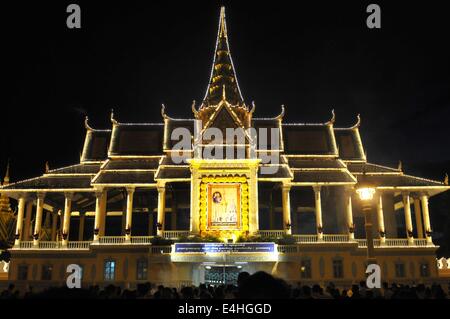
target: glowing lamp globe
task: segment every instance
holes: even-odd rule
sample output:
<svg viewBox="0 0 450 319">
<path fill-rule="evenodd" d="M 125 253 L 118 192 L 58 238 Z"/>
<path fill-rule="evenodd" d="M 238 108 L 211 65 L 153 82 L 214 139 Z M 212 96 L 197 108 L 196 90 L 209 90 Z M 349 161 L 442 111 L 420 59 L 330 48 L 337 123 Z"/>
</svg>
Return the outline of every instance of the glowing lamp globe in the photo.
<svg viewBox="0 0 450 319">
<path fill-rule="evenodd" d="M 375 188 L 371 187 L 360 187 L 362 188 L 358 188 L 356 191 L 361 201 L 371 201 L 373 198 L 376 191 Z"/>
</svg>

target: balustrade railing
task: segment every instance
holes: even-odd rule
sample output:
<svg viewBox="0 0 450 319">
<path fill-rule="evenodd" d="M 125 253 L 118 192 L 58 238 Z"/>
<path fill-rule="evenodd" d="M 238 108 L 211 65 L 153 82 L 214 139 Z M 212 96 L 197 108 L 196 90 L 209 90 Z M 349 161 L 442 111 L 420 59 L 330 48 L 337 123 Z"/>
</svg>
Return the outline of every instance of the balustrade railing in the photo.
<svg viewBox="0 0 450 319">
<path fill-rule="evenodd" d="M 77 250 L 82 249 L 89 249 L 89 247 L 91 243 L 90 241 L 69 241 L 67 245 L 68 250 L 69 249 L 73 249 Z"/>
<path fill-rule="evenodd" d="M 28 249 L 33 248 L 33 241 L 21 241 L 18 248 L 23 249 Z"/>
<path fill-rule="evenodd" d="M 336 243 L 357 243 L 359 248 L 367 248 L 367 239 L 358 239 L 350 240 L 348 234 L 324 234 L 321 242 L 316 235 L 297 235 L 293 235 L 297 244 L 313 244 Z M 40 241 L 37 247 L 32 241 L 21 241 L 19 245 L 14 247 L 14 249 L 42 249 L 46 250 L 61 249 L 89 249 L 92 241 L 68 241 L 67 246 L 63 246 L 61 241 Z M 373 239 L 374 247 L 424 247 L 435 246 L 427 241 L 427 239 L 419 238 L 410 243 L 407 238 L 387 238 L 383 243 L 379 238 Z M 152 236 L 132 236 L 130 241 L 126 241 L 124 236 L 101 236 L 98 243 L 102 245 L 122 245 L 126 244 L 143 245 L 151 245 Z M 190 231 L 163 231 L 164 238 L 173 239 L 188 235 Z M 278 251 L 281 253 L 290 253 L 299 251 L 297 245 L 278 245 Z M 171 252 L 171 246 L 152 246 L 151 251 L 158 254 Z M 284 231 L 273 230 L 275 231 L 268 231 L 258 232 L 262 235 L 269 237 L 275 237 L 284 233 Z"/>
<path fill-rule="evenodd" d="M 41 249 L 57 249 L 62 247 L 61 242 L 55 241 L 40 241 L 38 247 Z"/>
<path fill-rule="evenodd" d="M 125 237 L 123 236 L 103 236 L 99 238 L 99 243 L 102 244 L 124 244 L 125 242 Z"/>
<path fill-rule="evenodd" d="M 162 236 L 163 238 L 170 239 L 177 239 L 177 238 L 189 236 L 190 232 L 189 230 L 174 230 L 170 231 L 163 231 Z"/>
<path fill-rule="evenodd" d="M 349 236 L 346 234 L 324 234 L 323 237 L 323 241 L 326 242 L 337 242 L 335 243 L 348 242 L 349 240 Z"/>
<path fill-rule="evenodd" d="M 424 239 L 420 238 L 418 239 L 414 239 L 414 244 L 417 246 L 426 246 L 430 245 L 427 241 L 427 239 Z"/>
<path fill-rule="evenodd" d="M 317 243 L 318 241 L 318 236 L 316 235 L 293 235 L 297 242 L 298 243 Z"/>
<path fill-rule="evenodd" d="M 280 238 L 286 235 L 286 232 L 283 230 L 262 230 L 258 231 L 258 233 L 261 237 L 277 238 Z"/>
<path fill-rule="evenodd" d="M 430 244 L 428 244 L 426 239 L 414 239 L 414 242 L 411 244 L 409 244 L 408 239 L 404 238 L 387 238 L 383 244 L 380 240 L 381 239 L 374 239 L 374 247 L 412 247 L 416 246 L 423 247 L 430 246 Z M 358 243 L 358 247 L 362 248 L 366 248 L 367 247 L 367 243 L 366 239 L 356 239 L 354 240 Z"/>
<path fill-rule="evenodd" d="M 151 238 L 152 240 L 153 236 L 132 236 L 131 239 L 131 243 L 134 244 L 151 244 Z"/>
</svg>

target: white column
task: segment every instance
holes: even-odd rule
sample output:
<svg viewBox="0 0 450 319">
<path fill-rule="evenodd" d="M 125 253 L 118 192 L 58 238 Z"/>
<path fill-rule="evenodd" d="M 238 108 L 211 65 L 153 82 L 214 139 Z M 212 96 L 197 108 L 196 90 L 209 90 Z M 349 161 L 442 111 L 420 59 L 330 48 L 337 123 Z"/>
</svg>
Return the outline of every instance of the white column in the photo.
<svg viewBox="0 0 450 319">
<path fill-rule="evenodd" d="M 404 193 L 403 196 L 403 200 L 405 219 L 405 221 L 406 231 L 409 245 L 414 243 L 413 230 L 411 214 L 410 198 L 409 193 Z"/>
<path fill-rule="evenodd" d="M 423 220 L 424 224 L 425 232 L 426 239 L 428 244 L 432 244 L 432 232 L 429 214 L 428 197 L 426 194 L 422 194 L 420 198 L 421 199 L 422 207 Z"/>
<path fill-rule="evenodd" d="M 18 207 L 18 211 L 16 224 L 15 239 L 15 246 L 19 246 L 22 234 L 23 223 L 25 207 L 26 199 L 24 195 L 20 195 L 22 196 L 19 198 Z"/>
<path fill-rule="evenodd" d="M 316 223 L 318 239 L 320 241 L 324 240 L 323 239 L 323 228 L 322 217 L 321 196 L 321 187 L 319 186 L 314 186 L 313 189 L 314 189 L 315 197 L 315 209 Z"/>
<path fill-rule="evenodd" d="M 70 227 L 70 223 L 72 207 L 72 202 L 73 194 L 71 193 L 66 193 L 65 195 L 64 216 L 63 226 L 62 235 L 62 244 L 63 246 L 67 246 L 69 235 Z"/>
<path fill-rule="evenodd" d="M 29 201 L 26 205 L 25 215 L 25 219 L 23 227 L 23 232 L 21 236 L 22 240 L 27 241 L 30 239 L 31 231 L 30 233 L 31 225 L 31 218 L 33 206 L 33 202 L 31 201 Z"/>
<path fill-rule="evenodd" d="M 259 230 L 258 201 L 258 180 L 257 176 L 258 168 L 258 164 L 252 165 L 250 171 L 248 182 L 249 190 L 249 234 L 257 234 Z"/>
<path fill-rule="evenodd" d="M 102 193 L 101 201 L 100 202 L 100 221 L 99 236 L 105 236 L 105 232 L 107 213 L 107 192 L 105 189 Z"/>
<path fill-rule="evenodd" d="M 40 235 L 42 223 L 43 208 L 45 195 L 44 193 L 38 193 L 37 196 L 37 201 L 36 214 L 34 230 L 33 237 L 33 245 L 38 247 L 39 243 Z"/>
<path fill-rule="evenodd" d="M 346 189 L 345 190 L 345 208 L 346 214 L 347 226 L 349 238 L 349 240 L 353 241 L 354 239 L 355 226 L 354 225 L 352 207 L 352 196 L 353 190 L 352 188 L 348 188 Z"/>
<path fill-rule="evenodd" d="M 94 235 L 93 240 L 97 242 L 98 242 L 100 234 L 101 220 L 101 203 L 102 199 L 103 191 L 97 191 L 96 193 L 95 191 L 96 203 L 95 210 L 94 229 Z"/>
<path fill-rule="evenodd" d="M 57 228 L 56 237 L 56 241 L 58 241 L 62 240 L 62 230 L 64 223 L 64 214 L 62 210 L 60 209 L 59 209 L 56 214 L 58 215 L 56 216 L 59 221 L 59 224 Z"/>
<path fill-rule="evenodd" d="M 132 222 L 133 202 L 134 188 L 127 188 L 127 197 L 126 216 L 125 236 L 125 241 L 130 242 L 131 240 L 131 232 Z"/>
<path fill-rule="evenodd" d="M 157 235 L 159 236 L 163 236 L 165 217 L 165 195 L 166 191 L 165 184 L 160 182 L 157 186 L 158 194 L 158 201 L 157 222 Z"/>
<path fill-rule="evenodd" d="M 420 202 L 420 198 L 416 196 L 415 198 L 414 196 L 414 210 L 416 222 L 417 234 L 418 238 L 425 238 L 424 235 L 422 220 Z"/>
<path fill-rule="evenodd" d="M 380 238 L 380 243 L 383 244 L 386 242 L 386 236 L 384 220 L 384 214 L 383 207 L 382 194 L 378 194 L 377 197 L 377 205 L 376 210 L 377 208 L 377 213 L 378 231 Z"/>
<path fill-rule="evenodd" d="M 200 181 L 198 177 L 195 169 L 193 169 L 191 175 L 191 190 L 190 217 L 190 232 L 194 234 L 198 234 L 200 231 L 199 223 L 200 225 L 199 207 L 200 189 L 199 191 L 200 185 Z"/>
<path fill-rule="evenodd" d="M 289 184 L 283 183 L 282 186 L 282 198 L 283 220 L 283 227 L 285 230 L 286 234 L 290 235 L 292 234 L 291 215 L 290 197 L 290 193 L 291 185 Z"/>
</svg>

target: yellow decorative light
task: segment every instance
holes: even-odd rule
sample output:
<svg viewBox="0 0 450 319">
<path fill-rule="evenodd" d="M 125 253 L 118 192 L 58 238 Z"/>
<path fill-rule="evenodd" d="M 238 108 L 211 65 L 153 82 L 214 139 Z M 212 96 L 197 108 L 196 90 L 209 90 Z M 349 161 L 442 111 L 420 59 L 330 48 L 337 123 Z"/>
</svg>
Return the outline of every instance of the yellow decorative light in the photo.
<svg viewBox="0 0 450 319">
<path fill-rule="evenodd" d="M 376 191 L 375 188 L 371 187 L 361 187 L 363 188 L 358 188 L 356 191 L 361 201 L 368 201 L 372 200 Z"/>
</svg>

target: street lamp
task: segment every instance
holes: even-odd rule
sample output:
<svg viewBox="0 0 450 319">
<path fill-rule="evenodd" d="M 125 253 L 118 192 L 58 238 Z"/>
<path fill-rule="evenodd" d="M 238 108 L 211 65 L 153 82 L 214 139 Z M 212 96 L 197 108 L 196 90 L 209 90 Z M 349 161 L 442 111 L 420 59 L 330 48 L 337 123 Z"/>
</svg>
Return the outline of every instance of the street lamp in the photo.
<svg viewBox="0 0 450 319">
<path fill-rule="evenodd" d="M 375 252 L 374 249 L 372 227 L 372 213 L 373 199 L 376 192 L 375 186 L 367 181 L 366 174 L 364 171 L 363 174 L 359 180 L 356 186 L 356 191 L 362 203 L 362 208 L 365 218 L 365 229 L 367 245 L 367 265 L 376 264 Z"/>
</svg>

